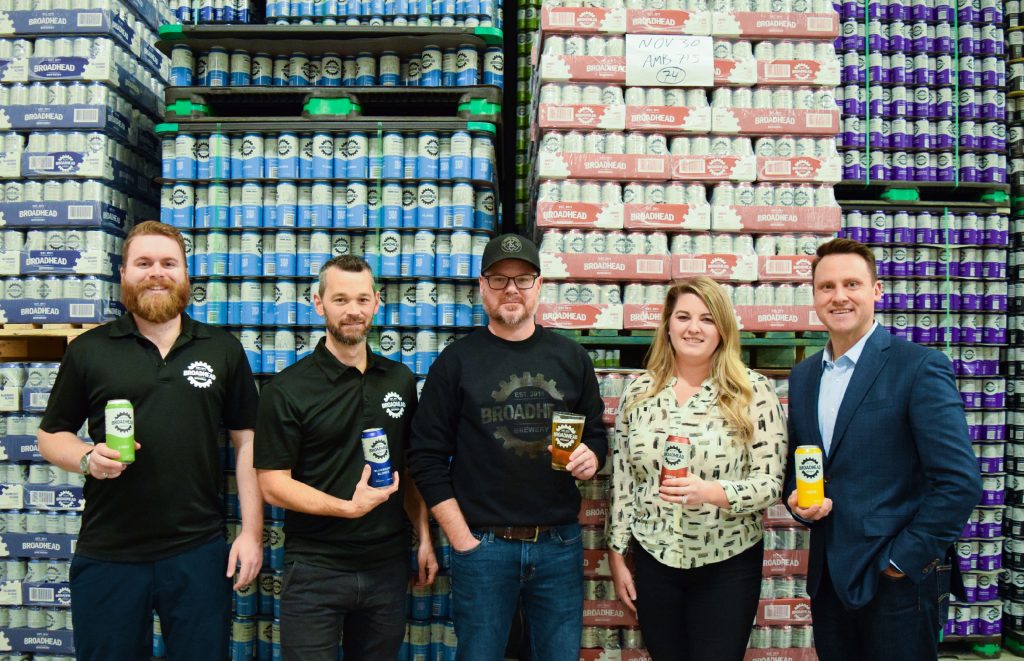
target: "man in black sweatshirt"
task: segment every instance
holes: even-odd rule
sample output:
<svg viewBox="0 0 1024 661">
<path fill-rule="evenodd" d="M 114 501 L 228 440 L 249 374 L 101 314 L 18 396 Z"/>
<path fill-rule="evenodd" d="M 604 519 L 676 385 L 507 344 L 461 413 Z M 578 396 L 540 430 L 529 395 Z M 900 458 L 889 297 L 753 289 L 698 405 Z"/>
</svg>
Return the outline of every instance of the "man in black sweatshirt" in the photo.
<svg viewBox="0 0 1024 661">
<path fill-rule="evenodd" d="M 453 618 L 458 639 L 458 659 L 469 661 L 501 661 L 513 616 L 521 601 L 526 618 L 533 658 L 545 661 L 577 661 L 582 619 L 583 584 L 581 531 L 577 521 L 580 498 L 574 479 L 589 480 L 599 470 L 607 454 L 607 435 L 601 419 L 603 408 L 593 367 L 586 351 L 577 344 L 534 323 L 541 282 L 538 248 L 524 236 L 504 235 L 491 240 L 485 248 L 479 282 L 489 324 L 448 347 L 431 367 L 413 423 L 409 466 L 422 495 L 452 543 Z M 583 442 L 572 454 L 563 472 L 552 468 L 550 450 L 552 414 L 557 410 L 585 415 Z"/>
</svg>

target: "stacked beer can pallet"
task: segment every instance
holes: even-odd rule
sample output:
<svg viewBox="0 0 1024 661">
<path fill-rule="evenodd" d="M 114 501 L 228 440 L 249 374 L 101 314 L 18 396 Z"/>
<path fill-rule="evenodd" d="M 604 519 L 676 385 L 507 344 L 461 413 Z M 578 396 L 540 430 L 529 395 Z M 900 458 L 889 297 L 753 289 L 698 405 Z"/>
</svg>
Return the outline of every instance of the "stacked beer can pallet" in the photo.
<svg viewBox="0 0 1024 661">
<path fill-rule="evenodd" d="M 965 407 L 970 437 L 982 472 L 983 497 L 955 546 L 956 562 L 964 577 L 964 601 L 951 604 L 944 640 L 970 643 L 979 651 L 999 646 L 1003 610 L 997 594 L 998 577 L 1003 565 L 1003 510 L 1007 497 L 1004 458 L 1007 436 L 1007 373 L 1001 361 L 1002 347 L 1007 345 L 1006 313 L 1009 301 L 1006 262 L 1010 235 L 1005 186 L 994 185 L 989 189 L 937 192 L 930 187 L 891 189 L 873 201 L 863 199 L 871 189 L 841 187 L 845 223 L 841 235 L 872 245 L 883 284 L 883 297 L 876 307 L 876 319 L 894 335 L 944 351 L 950 358 Z M 921 200 L 930 196 L 959 197 L 952 202 Z"/>
<path fill-rule="evenodd" d="M 161 125 L 161 218 L 184 231 L 194 290 L 188 312 L 200 321 L 227 326 L 240 338 L 256 376 L 266 379 L 310 353 L 324 334 L 324 320 L 315 313 L 313 299 L 321 266 L 334 255 L 353 254 L 366 258 L 376 274 L 382 300 L 369 345 L 374 352 L 403 363 L 422 379 L 441 349 L 484 319 L 476 283 L 483 247 L 500 223 L 499 169 L 500 111 L 502 94 L 501 31 L 493 27 L 450 26 L 438 11 L 418 11 L 432 20 L 418 25 L 415 6 L 402 9 L 408 22 L 392 20 L 386 25 L 323 15 L 274 14 L 267 4 L 268 25 L 176 25 L 163 28 L 161 48 L 172 57 L 171 85 L 166 96 L 168 123 Z M 256 589 L 237 595 L 231 654 L 237 659 L 266 658 L 279 646 L 278 612 L 265 594 L 279 594 L 284 542 L 282 510 L 270 509 L 266 529 L 267 563 Z M 450 585 L 445 572 L 430 589 L 410 591 L 410 622 L 401 658 L 454 656 L 455 641 L 449 615 Z M 500 14 L 488 5 L 489 23 L 500 22 Z M 406 117 L 404 107 L 415 108 L 422 116 Z M 435 539 L 441 558 L 447 543 Z"/>
<path fill-rule="evenodd" d="M 67 472 L 45 462 L 39 454 L 36 443 L 36 431 L 59 367 L 58 363 L 4 363 L 0 368 L 0 423 L 3 427 L 0 444 L 0 546 L 3 550 L 0 567 L 0 653 L 21 655 L 27 653 L 73 655 L 74 649 L 70 610 L 69 567 L 81 521 L 83 475 Z M 78 436 L 88 437 L 84 428 Z"/>
<path fill-rule="evenodd" d="M 6 131 L 0 151 L 0 179 L 5 190 L 0 212 L 5 227 L 0 255 L 0 274 L 5 280 L 0 302 L 0 321 L 8 323 L 97 322 L 118 315 L 116 273 L 120 257 L 119 238 L 136 218 L 149 216 L 157 198 L 149 182 L 155 172 L 153 124 L 160 114 L 158 101 L 168 74 L 168 61 L 153 47 L 163 5 L 145 1 L 115 0 L 72 9 L 42 1 L 30 9 L 15 9 L 11 2 L 0 4 L 0 130 Z"/>
<path fill-rule="evenodd" d="M 839 100 L 844 115 L 841 145 L 844 150 L 843 178 L 854 180 L 1006 183 L 1007 172 L 1005 123 L 1006 99 L 1006 42 L 1004 38 L 1002 8 L 998 2 L 935 2 L 893 3 L 883 1 L 835 3 L 843 18 L 843 35 L 835 42 L 843 57 L 843 85 Z"/>
<path fill-rule="evenodd" d="M 1004 555 L 1004 570 L 1000 578 L 1000 595 L 1003 601 L 1003 630 L 1005 647 L 1019 654 L 1024 653 L 1024 526 L 1024 487 L 1019 476 L 1024 470 L 1024 386 L 1024 376 L 1019 345 L 1024 338 L 1024 291 L 1020 283 L 1024 277 L 1022 254 L 1024 203 L 1024 108 L 1024 78 L 1021 60 L 1024 56 L 1023 33 L 1020 8 L 1006 3 L 1006 16 L 1009 64 L 1008 105 L 1010 175 L 1012 218 L 1010 225 L 1010 250 L 1008 262 L 1009 277 L 1012 283 L 1009 294 L 1009 347 L 1006 352 L 1008 441 L 1005 454 L 1006 488 L 1006 509 L 1003 521 L 1003 533 L 1006 537 Z"/>
<path fill-rule="evenodd" d="M 531 117 L 536 149 L 532 163 L 533 231 L 540 238 L 547 286 L 542 292 L 541 323 L 579 328 L 643 329 L 656 327 L 664 286 L 675 278 L 706 274 L 726 283 L 744 330 L 821 330 L 811 310 L 809 260 L 818 243 L 838 231 L 840 215 L 829 184 L 839 180 L 840 164 L 834 138 L 840 117 L 833 104 L 839 64 L 829 40 L 835 35 L 837 19 L 830 6 L 806 7 L 806 12 L 786 14 L 786 40 L 756 12 L 699 9 L 587 8 L 544 6 L 541 11 L 542 40 L 535 52 L 540 79 Z M 714 88 L 626 86 L 625 41 L 635 34 L 713 34 Z"/>
</svg>

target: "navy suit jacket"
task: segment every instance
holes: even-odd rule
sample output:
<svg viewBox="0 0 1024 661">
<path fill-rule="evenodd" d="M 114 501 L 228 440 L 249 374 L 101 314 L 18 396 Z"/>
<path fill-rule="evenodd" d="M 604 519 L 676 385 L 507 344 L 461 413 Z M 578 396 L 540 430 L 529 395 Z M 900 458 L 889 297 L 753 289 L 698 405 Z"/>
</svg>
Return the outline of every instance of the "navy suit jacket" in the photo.
<svg viewBox="0 0 1024 661">
<path fill-rule="evenodd" d="M 830 452 L 824 459 L 825 495 L 833 500 L 832 514 L 812 524 L 808 592 L 814 598 L 825 562 L 838 598 L 849 608 L 861 608 L 874 598 L 881 573 L 892 561 L 916 583 L 942 563 L 952 542 L 957 539 L 982 493 L 979 467 L 969 439 L 964 409 L 948 358 L 940 352 L 896 338 L 879 325 L 871 334 L 859 359 L 838 412 Z M 799 445 L 823 446 L 818 423 L 818 393 L 822 370 L 822 351 L 796 365 L 791 374 L 789 393 L 789 455 L 786 496 L 795 488 L 793 453 Z"/>
</svg>

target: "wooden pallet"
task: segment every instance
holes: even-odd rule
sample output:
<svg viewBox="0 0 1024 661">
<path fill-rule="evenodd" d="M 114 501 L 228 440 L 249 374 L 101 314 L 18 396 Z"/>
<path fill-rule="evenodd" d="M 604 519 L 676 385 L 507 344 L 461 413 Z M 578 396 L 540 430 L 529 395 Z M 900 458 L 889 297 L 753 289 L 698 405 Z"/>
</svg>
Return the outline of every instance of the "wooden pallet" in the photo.
<svg viewBox="0 0 1024 661">
<path fill-rule="evenodd" d="M 61 359 L 68 343 L 76 337 L 100 324 L 92 323 L 88 324 L 0 324 L 0 361 L 49 361 Z"/>
</svg>

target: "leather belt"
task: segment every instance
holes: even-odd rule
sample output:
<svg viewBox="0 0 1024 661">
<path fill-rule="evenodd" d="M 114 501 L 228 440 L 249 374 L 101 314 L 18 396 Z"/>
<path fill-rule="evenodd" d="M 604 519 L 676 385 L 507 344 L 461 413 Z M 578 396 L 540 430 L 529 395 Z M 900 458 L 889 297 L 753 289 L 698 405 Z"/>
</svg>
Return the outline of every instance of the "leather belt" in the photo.
<svg viewBox="0 0 1024 661">
<path fill-rule="evenodd" d="M 481 529 L 492 534 L 496 537 L 509 541 L 522 541 L 537 542 L 540 534 L 551 530 L 554 526 L 489 526 Z"/>
</svg>

